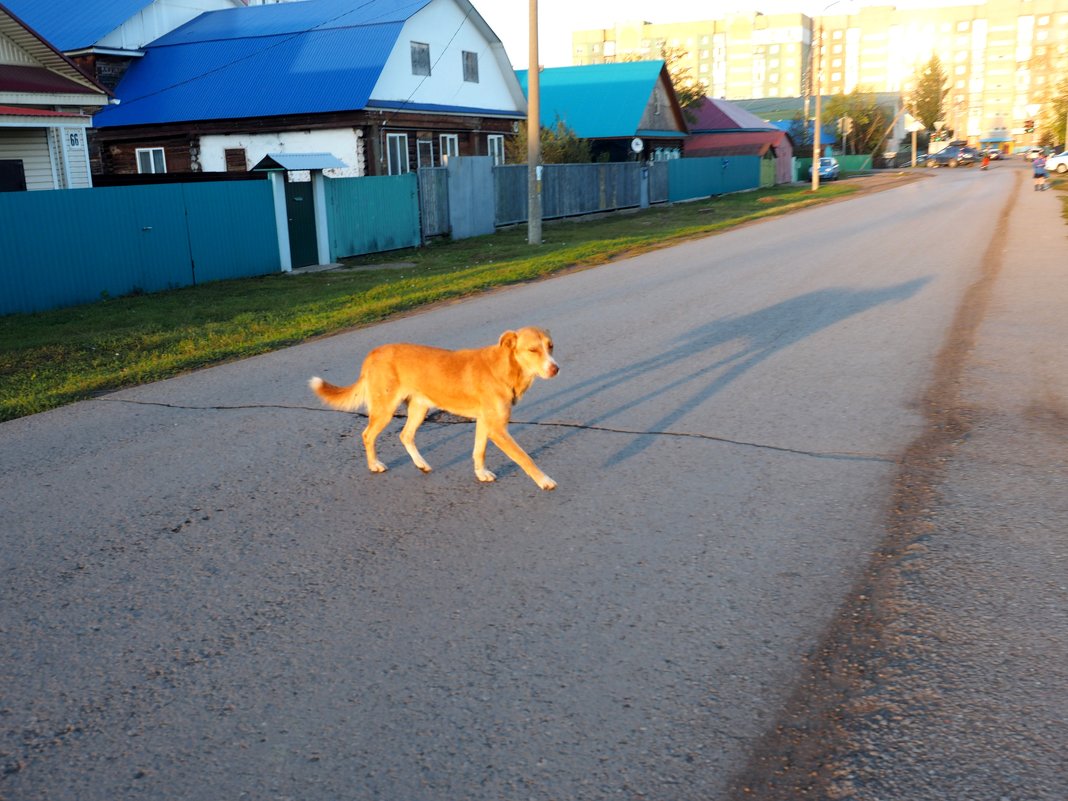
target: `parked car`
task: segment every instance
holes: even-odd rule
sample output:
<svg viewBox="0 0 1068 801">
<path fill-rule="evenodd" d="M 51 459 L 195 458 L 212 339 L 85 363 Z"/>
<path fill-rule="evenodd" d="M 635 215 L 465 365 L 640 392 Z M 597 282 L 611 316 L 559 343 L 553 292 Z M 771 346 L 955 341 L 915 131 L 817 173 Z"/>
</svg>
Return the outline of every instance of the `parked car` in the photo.
<svg viewBox="0 0 1068 801">
<path fill-rule="evenodd" d="M 1046 158 L 1046 168 L 1048 172 L 1056 172 L 1060 174 L 1068 172 L 1068 150 L 1058 154 Z"/>
<path fill-rule="evenodd" d="M 840 176 L 840 169 L 839 164 L 835 158 L 831 157 L 821 157 L 819 161 L 819 179 L 828 181 L 837 180 Z M 809 177 L 811 180 L 811 166 L 809 172 Z"/>
<path fill-rule="evenodd" d="M 1047 153 L 1046 152 L 1045 148 L 1037 146 L 1031 146 L 1024 151 L 1023 154 L 1024 158 L 1029 161 L 1033 161 L 1038 155 Z"/>
<path fill-rule="evenodd" d="M 997 148 L 991 148 L 983 151 L 983 155 L 987 156 L 992 160 L 998 160 L 1002 159 L 1003 155 L 1001 150 Z"/>
<path fill-rule="evenodd" d="M 977 151 L 972 147 L 950 145 L 941 151 L 928 155 L 926 163 L 928 167 L 949 166 L 947 167 L 970 166 L 980 159 Z"/>
</svg>

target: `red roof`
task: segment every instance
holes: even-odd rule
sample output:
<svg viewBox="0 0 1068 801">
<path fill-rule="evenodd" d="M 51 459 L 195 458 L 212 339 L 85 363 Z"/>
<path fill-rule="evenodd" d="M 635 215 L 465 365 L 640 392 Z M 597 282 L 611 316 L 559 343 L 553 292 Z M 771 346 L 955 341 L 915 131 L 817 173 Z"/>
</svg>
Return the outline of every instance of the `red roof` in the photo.
<svg viewBox="0 0 1068 801">
<path fill-rule="evenodd" d="M 786 139 L 786 133 L 777 129 L 763 131 L 745 131 L 699 134 L 690 136 L 686 141 L 684 150 L 687 157 L 699 156 L 764 155 L 769 147 L 781 147 Z"/>
<path fill-rule="evenodd" d="M 99 91 L 64 77 L 53 71 L 40 67 L 20 65 L 0 64 L 0 91 L 30 93 L 50 93 L 100 95 Z"/>
<path fill-rule="evenodd" d="M 0 105 L 0 116 L 42 117 L 86 118 L 84 115 L 74 112 L 65 112 L 42 109 Z"/>
</svg>

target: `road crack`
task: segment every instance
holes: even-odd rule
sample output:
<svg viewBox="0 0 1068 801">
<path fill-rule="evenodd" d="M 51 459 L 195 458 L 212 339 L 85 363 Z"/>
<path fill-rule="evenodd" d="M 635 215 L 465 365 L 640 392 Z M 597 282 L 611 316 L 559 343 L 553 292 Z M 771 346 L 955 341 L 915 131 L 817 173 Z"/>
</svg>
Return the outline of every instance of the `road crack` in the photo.
<svg viewBox="0 0 1068 801">
<path fill-rule="evenodd" d="M 888 464 L 897 464 L 899 460 L 894 456 L 878 453 L 847 451 L 826 451 L 797 448 L 737 439 L 709 433 L 662 430 L 646 430 L 607 426 L 568 421 L 529 421 L 513 419 L 510 424 L 517 426 L 532 426 L 548 428 L 563 428 L 638 437 L 648 436 L 657 437 L 701 440 L 742 447 L 824 460 L 866 462 Z M 199 411 L 286 410 L 348 415 L 353 414 L 366 418 L 366 414 L 362 412 L 353 413 L 315 406 L 280 404 L 215 404 L 205 405 L 183 404 L 110 397 L 99 397 L 92 400 L 113 403 L 146 406 L 178 410 Z M 473 420 L 436 410 L 426 417 L 425 425 L 473 425 Z M 393 419 L 405 419 L 405 414 L 395 414 Z"/>
</svg>

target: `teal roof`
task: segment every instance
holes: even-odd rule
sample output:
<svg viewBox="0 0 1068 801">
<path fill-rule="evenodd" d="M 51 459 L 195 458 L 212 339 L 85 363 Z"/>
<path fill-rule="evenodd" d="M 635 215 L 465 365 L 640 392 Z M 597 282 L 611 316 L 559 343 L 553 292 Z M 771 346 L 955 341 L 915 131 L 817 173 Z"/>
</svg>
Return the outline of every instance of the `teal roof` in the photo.
<svg viewBox="0 0 1068 801">
<path fill-rule="evenodd" d="M 551 128 L 561 119 L 578 137 L 586 139 L 643 136 L 684 136 L 685 132 L 672 129 L 653 131 L 641 129 L 641 122 L 664 68 L 664 61 L 638 61 L 542 69 L 539 74 L 540 122 L 543 127 Z M 519 70 L 516 74 L 524 94 L 528 95 L 528 70 Z"/>
</svg>

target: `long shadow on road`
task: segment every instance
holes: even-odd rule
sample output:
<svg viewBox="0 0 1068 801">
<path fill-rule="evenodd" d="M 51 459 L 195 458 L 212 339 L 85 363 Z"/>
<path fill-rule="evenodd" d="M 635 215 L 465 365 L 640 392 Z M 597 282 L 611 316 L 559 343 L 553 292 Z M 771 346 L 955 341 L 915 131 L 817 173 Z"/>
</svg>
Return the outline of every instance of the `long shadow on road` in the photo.
<svg viewBox="0 0 1068 801">
<path fill-rule="evenodd" d="M 873 289 L 831 288 L 808 293 L 744 315 L 719 319 L 697 327 L 675 341 L 669 350 L 618 369 L 614 368 L 579 382 L 535 405 L 540 420 L 559 416 L 589 399 L 604 397 L 606 391 L 639 380 L 648 385 L 651 375 L 661 371 L 668 376 L 663 382 L 653 381 L 652 388 L 602 410 L 537 448 L 540 452 L 566 441 L 584 426 L 599 426 L 627 411 L 677 392 L 688 392 L 651 425 L 643 427 L 650 433 L 635 439 L 608 460 L 608 466 L 620 463 L 644 451 L 654 441 L 656 433 L 670 430 L 671 426 L 763 361 L 801 341 L 842 321 L 881 305 L 908 300 L 932 279 L 925 277 L 886 287 Z M 690 366 L 681 376 L 671 367 Z M 726 354 L 716 358 L 713 352 L 726 348 Z M 702 358 L 710 355 L 715 359 L 705 365 Z"/>
</svg>

